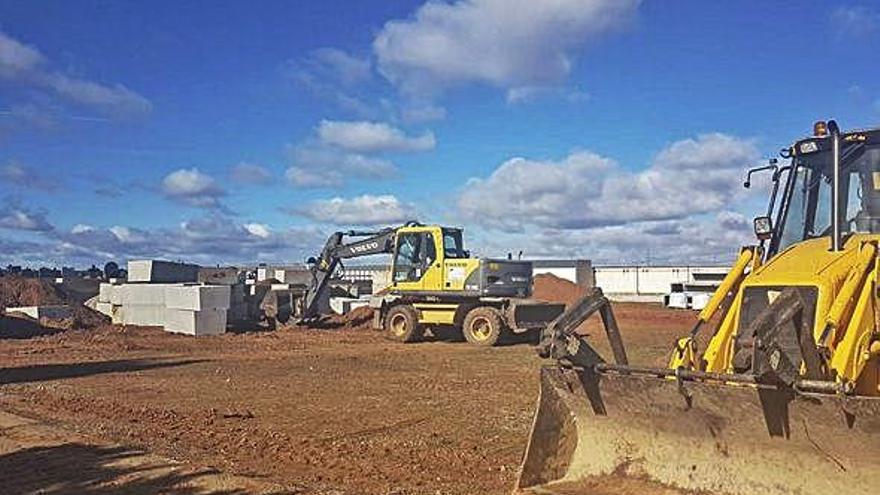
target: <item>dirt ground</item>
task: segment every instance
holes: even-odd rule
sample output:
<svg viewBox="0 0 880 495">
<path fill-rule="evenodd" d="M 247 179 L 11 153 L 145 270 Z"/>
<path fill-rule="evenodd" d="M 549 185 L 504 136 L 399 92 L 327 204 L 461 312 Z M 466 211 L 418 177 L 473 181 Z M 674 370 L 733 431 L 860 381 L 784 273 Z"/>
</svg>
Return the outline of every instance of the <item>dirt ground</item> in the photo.
<svg viewBox="0 0 880 495">
<path fill-rule="evenodd" d="M 361 318 L 353 323 L 340 320 L 320 330 L 292 328 L 271 332 L 197 338 L 168 334 L 156 329 L 104 325 L 87 331 L 72 330 L 12 339 L 0 337 L 0 409 L 72 433 L 69 442 L 55 441 L 55 456 L 71 457 L 70 476 L 79 476 L 76 494 L 179 492 L 174 484 L 151 490 L 107 489 L 107 483 L 89 483 L 92 475 L 107 461 L 95 453 L 87 455 L 69 445 L 90 445 L 144 451 L 195 472 L 207 469 L 252 484 L 214 486 L 213 492 L 244 493 L 268 491 L 309 494 L 499 494 L 511 492 L 534 410 L 541 361 L 528 343 L 483 349 L 458 342 L 430 341 L 411 345 L 388 342 Z M 615 309 L 632 361 L 644 364 L 662 364 L 674 338 L 687 332 L 695 318 L 694 313 L 641 304 L 615 304 Z M 21 469 L 23 450 L 47 447 L 20 443 L 18 449 L 4 448 L 10 434 L 0 425 L 0 484 L 12 493 L 69 493 L 57 488 L 57 476 L 47 476 L 44 485 L 9 473 Z M 584 327 L 603 350 L 597 321 Z M 187 488 L 190 493 L 207 493 L 210 484 Z"/>
</svg>

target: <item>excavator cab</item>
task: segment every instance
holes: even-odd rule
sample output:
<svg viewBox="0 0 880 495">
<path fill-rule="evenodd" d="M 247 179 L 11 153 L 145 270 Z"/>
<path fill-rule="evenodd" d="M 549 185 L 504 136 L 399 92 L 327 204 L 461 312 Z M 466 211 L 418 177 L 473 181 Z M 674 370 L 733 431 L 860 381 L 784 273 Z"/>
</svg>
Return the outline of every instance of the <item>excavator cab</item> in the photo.
<svg viewBox="0 0 880 495">
<path fill-rule="evenodd" d="M 843 133 L 833 121 L 816 125 L 814 134 L 796 142 L 781 154 L 788 163 L 760 168 L 774 171 L 768 212 L 754 221 L 759 244 L 742 248 L 736 262 L 700 314 L 694 327 L 672 346 L 667 368 L 630 365 L 608 301 L 599 289 L 566 311 L 543 332 L 539 353 L 556 362 L 542 368 L 538 406 L 517 487 L 518 492 L 547 494 L 710 493 L 714 495 L 777 494 L 870 494 L 880 485 L 880 303 L 878 299 L 878 218 L 880 214 L 880 129 Z M 614 356 L 601 356 L 575 329 L 587 316 L 601 314 Z"/>
</svg>

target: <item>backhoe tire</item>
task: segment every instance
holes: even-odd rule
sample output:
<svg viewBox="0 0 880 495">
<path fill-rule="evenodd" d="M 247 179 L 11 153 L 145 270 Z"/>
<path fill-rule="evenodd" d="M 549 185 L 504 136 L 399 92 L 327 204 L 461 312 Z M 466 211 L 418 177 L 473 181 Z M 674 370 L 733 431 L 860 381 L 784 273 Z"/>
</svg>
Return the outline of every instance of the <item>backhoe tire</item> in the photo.
<svg viewBox="0 0 880 495">
<path fill-rule="evenodd" d="M 416 309 L 409 305 L 403 304 L 390 308 L 385 317 L 385 333 L 387 338 L 395 341 L 408 343 L 419 341 L 423 337 L 424 329 L 418 321 L 418 313 Z"/>
<path fill-rule="evenodd" d="M 499 310 L 493 307 L 487 306 L 479 306 L 469 311 L 464 319 L 462 331 L 468 343 L 483 346 L 492 346 L 498 344 L 506 330 L 505 325 Z"/>
</svg>

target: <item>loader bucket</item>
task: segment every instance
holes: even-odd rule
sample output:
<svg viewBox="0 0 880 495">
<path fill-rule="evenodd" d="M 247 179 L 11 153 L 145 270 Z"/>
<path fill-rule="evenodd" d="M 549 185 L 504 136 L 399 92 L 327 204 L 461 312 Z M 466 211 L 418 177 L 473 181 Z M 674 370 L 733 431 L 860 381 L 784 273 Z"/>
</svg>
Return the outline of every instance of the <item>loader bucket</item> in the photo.
<svg viewBox="0 0 880 495">
<path fill-rule="evenodd" d="M 723 495 L 785 494 L 834 495 L 875 493 L 880 483 L 880 399 L 847 397 L 823 394 L 795 394 L 792 390 L 696 381 L 682 382 L 672 379 L 641 375 L 609 374 L 550 366 L 542 368 L 540 399 L 515 493 L 525 494 L 646 495 L 700 494 Z"/>
</svg>

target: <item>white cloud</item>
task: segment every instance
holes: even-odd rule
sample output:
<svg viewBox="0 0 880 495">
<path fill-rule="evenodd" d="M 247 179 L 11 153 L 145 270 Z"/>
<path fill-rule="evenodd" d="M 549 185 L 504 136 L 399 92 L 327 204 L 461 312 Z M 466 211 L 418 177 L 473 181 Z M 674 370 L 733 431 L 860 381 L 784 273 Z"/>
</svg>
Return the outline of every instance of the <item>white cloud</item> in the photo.
<svg viewBox="0 0 880 495">
<path fill-rule="evenodd" d="M 320 222 L 341 225 L 373 225 L 399 223 L 415 219 L 415 209 L 413 205 L 402 202 L 392 195 L 363 195 L 352 198 L 337 197 L 327 200 L 314 201 L 303 207 L 292 209 L 292 213 Z"/>
<path fill-rule="evenodd" d="M 300 77 L 317 78 L 326 78 L 340 83 L 345 86 L 352 86 L 370 79 L 372 70 L 370 60 L 366 58 L 357 58 L 344 51 L 334 48 L 320 48 L 311 52 L 304 62 L 305 67 L 297 71 Z"/>
<path fill-rule="evenodd" d="M 460 0 L 453 3 L 430 1 L 419 7 L 411 19 L 388 21 L 373 41 L 373 48 L 380 72 L 406 92 L 415 94 L 434 91 L 456 84 L 473 82 L 484 83 L 503 88 L 553 85 L 564 79 L 571 71 L 575 51 L 594 38 L 626 23 L 633 17 L 640 2 L 636 0 L 558 0 L 550 1 L 516 0 Z"/>
<path fill-rule="evenodd" d="M 392 162 L 383 159 L 368 157 L 360 154 L 344 152 L 324 146 L 300 146 L 291 150 L 292 164 L 286 171 L 286 177 L 293 184 L 300 187 L 337 187 L 342 185 L 349 179 L 366 179 L 371 180 L 389 178 L 396 172 L 396 168 Z"/>
<path fill-rule="evenodd" d="M 647 169 L 634 173 L 623 170 L 612 160 L 587 151 L 575 152 L 559 162 L 514 158 L 502 164 L 487 178 L 471 179 L 460 194 L 458 203 L 459 211 L 467 218 L 487 226 L 512 231 L 520 230 L 529 225 L 545 228 L 566 229 L 583 229 L 639 222 L 676 219 L 723 210 L 742 195 L 741 177 L 746 167 L 755 163 L 760 155 L 752 141 L 715 133 L 675 142 L 657 154 Z"/>
<path fill-rule="evenodd" d="M 85 80 L 70 77 L 61 73 L 56 73 L 49 76 L 46 80 L 48 85 L 59 95 L 72 102 L 90 107 L 111 115 L 123 116 L 134 115 L 143 115 L 151 112 L 152 106 L 149 100 L 120 84 L 108 86 Z"/>
<path fill-rule="evenodd" d="M 12 77 L 18 74 L 32 71 L 45 62 L 45 59 L 39 51 L 12 38 L 0 31 L 0 76 L 8 77 Z"/>
<path fill-rule="evenodd" d="M 44 93 L 43 97 L 51 95 L 65 102 L 81 106 L 114 117 L 142 116 L 152 111 L 152 103 L 144 97 L 120 84 L 106 85 L 71 75 L 62 70 L 49 70 L 49 60 L 35 48 L 24 44 L 0 31 L 0 76 L 30 91 Z"/>
<path fill-rule="evenodd" d="M 77 224 L 72 227 L 70 232 L 73 234 L 80 234 L 92 231 L 95 229 L 91 226 L 86 224 Z"/>
<path fill-rule="evenodd" d="M 0 208 L 0 228 L 12 230 L 43 232 L 53 231 L 53 227 L 47 220 L 42 212 L 35 212 L 19 206 L 13 204 Z"/>
<path fill-rule="evenodd" d="M 385 123 L 362 121 L 338 121 L 322 120 L 317 130 L 318 136 L 325 144 L 338 147 L 350 151 L 368 153 L 391 151 L 424 151 L 433 149 L 437 143 L 432 132 L 426 132 L 419 136 L 409 137 L 401 130 Z"/>
<path fill-rule="evenodd" d="M 190 169 L 180 169 L 170 173 L 162 180 L 161 189 L 164 195 L 170 199 L 193 206 L 202 207 L 221 207 L 219 198 L 226 194 L 213 178 L 201 172 L 195 168 Z"/>
<path fill-rule="evenodd" d="M 880 14 L 876 11 L 863 6 L 841 6 L 832 12 L 831 17 L 832 25 L 837 35 L 843 37 L 849 37 L 862 38 L 876 33 L 880 27 Z"/>
<path fill-rule="evenodd" d="M 242 162 L 232 167 L 230 173 L 232 181 L 242 184 L 249 184 L 253 185 L 270 183 L 273 178 L 271 172 L 264 167 L 253 163 Z"/>
<path fill-rule="evenodd" d="M 252 235 L 261 238 L 265 239 L 271 237 L 271 232 L 268 226 L 264 224 L 254 223 L 249 223 L 242 226 Z"/>
</svg>

